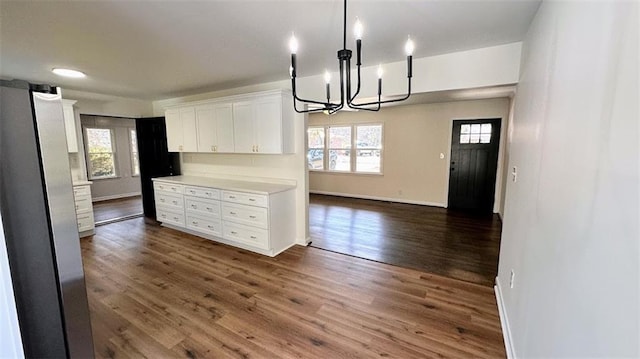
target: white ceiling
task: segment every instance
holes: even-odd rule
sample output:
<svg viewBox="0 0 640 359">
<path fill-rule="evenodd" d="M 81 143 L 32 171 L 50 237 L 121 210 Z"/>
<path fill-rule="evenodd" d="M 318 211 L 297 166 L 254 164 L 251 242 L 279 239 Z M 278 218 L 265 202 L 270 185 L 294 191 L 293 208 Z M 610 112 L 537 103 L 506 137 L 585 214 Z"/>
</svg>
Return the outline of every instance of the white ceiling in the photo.
<svg viewBox="0 0 640 359">
<path fill-rule="evenodd" d="M 342 45 L 342 0 L 306 1 L 263 0 L 245 1 L 0 1 L 0 78 L 15 78 L 58 85 L 70 89 L 143 99 L 154 100 L 258 83 L 287 79 L 290 60 L 287 45 L 291 32 L 295 31 L 300 43 L 298 59 L 299 76 L 319 74 L 326 68 L 337 68 L 336 52 Z M 416 44 L 415 58 L 522 41 L 541 0 L 456 1 L 452 0 L 420 1 L 391 1 L 349 0 L 347 47 L 355 48 L 351 28 L 357 15 L 364 24 L 363 63 L 367 65 L 404 60 L 403 46 L 409 33 Z M 60 78 L 49 71 L 54 67 L 67 67 L 83 71 L 89 76 L 82 80 Z"/>
</svg>

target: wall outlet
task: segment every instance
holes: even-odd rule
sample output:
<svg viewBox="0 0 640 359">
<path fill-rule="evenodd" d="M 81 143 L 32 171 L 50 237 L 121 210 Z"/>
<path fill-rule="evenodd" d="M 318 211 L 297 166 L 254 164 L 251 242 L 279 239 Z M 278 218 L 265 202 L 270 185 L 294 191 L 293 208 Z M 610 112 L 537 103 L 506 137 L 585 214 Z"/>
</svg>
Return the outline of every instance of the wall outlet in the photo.
<svg viewBox="0 0 640 359">
<path fill-rule="evenodd" d="M 513 182 L 517 182 L 517 166 L 513 166 L 512 173 L 511 172 L 512 176 L 512 180 Z"/>
<path fill-rule="evenodd" d="M 511 270 L 510 277 L 510 288 L 514 288 L 515 274 L 514 270 Z"/>
</svg>

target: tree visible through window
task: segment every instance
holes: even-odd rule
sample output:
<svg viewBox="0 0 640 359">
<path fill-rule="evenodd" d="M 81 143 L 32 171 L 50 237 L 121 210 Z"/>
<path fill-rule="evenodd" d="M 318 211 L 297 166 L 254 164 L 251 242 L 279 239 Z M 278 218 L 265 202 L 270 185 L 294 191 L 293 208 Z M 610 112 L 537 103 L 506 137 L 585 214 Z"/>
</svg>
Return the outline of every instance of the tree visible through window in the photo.
<svg viewBox="0 0 640 359">
<path fill-rule="evenodd" d="M 363 124 L 361 125 L 314 126 L 308 127 L 308 169 L 320 171 L 324 170 L 346 172 L 371 173 L 382 174 L 383 124 Z"/>
<path fill-rule="evenodd" d="M 108 129 L 92 128 L 86 128 L 87 147 L 89 170 L 89 175 L 90 179 L 96 179 L 114 177 L 116 176 L 115 163 L 115 149 L 113 145 L 113 137 L 112 130 Z"/>
</svg>

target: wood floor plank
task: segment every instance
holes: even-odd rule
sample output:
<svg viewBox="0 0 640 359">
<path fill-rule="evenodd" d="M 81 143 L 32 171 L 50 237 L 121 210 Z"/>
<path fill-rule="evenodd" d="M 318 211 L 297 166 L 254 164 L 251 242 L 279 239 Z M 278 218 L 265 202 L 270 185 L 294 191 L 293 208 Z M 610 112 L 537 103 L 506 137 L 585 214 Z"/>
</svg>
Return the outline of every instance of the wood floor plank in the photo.
<svg viewBox="0 0 640 359">
<path fill-rule="evenodd" d="M 314 248 L 295 246 L 273 259 L 148 223 L 139 218 L 98 227 L 95 235 L 81 240 L 96 354 L 98 358 L 334 358 L 366 358 L 379 357 L 402 358 L 493 358 L 505 356 L 494 294 L 491 288 L 410 269 L 392 266 Z"/>
</svg>

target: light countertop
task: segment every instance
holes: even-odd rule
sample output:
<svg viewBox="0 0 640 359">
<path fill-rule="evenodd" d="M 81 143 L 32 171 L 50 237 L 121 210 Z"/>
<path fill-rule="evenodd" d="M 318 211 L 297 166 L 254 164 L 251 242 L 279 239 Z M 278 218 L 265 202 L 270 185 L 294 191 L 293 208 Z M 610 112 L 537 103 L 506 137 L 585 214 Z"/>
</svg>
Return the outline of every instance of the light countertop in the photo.
<svg viewBox="0 0 640 359">
<path fill-rule="evenodd" d="M 155 181 L 160 181 L 183 185 L 187 185 L 210 187 L 226 190 L 246 192 L 261 194 L 269 194 L 281 192 L 293 189 L 297 186 L 264 182 L 258 182 L 235 180 L 222 179 L 205 177 L 189 176 L 168 176 L 166 177 L 160 177 L 152 179 Z"/>
<path fill-rule="evenodd" d="M 73 180 L 72 185 L 75 186 L 79 186 L 90 185 L 94 182 L 83 180 Z"/>
</svg>

